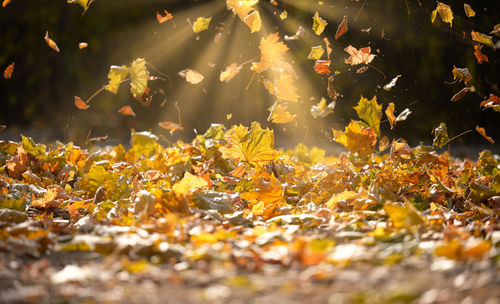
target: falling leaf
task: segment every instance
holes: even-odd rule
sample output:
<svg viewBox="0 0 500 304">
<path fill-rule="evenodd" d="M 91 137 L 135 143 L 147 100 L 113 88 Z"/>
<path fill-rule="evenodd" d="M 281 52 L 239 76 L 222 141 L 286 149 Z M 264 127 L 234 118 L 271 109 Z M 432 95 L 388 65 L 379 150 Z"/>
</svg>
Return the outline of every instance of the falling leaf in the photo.
<svg viewBox="0 0 500 304">
<path fill-rule="evenodd" d="M 365 127 L 366 125 L 364 123 L 356 121 L 351 121 L 347 127 L 346 127 L 344 132 L 336 130 L 333 130 L 333 136 L 335 141 L 345 146 L 350 152 L 357 153 L 363 156 L 371 154 L 374 150 L 377 140 L 377 136 L 373 128 L 369 127 Z"/>
<path fill-rule="evenodd" d="M 194 32 L 194 33 L 198 33 L 204 31 L 208 29 L 211 21 L 212 17 L 205 18 L 203 17 L 198 17 L 194 24 L 193 24 L 192 28 Z"/>
<path fill-rule="evenodd" d="M 316 12 L 313 18 L 313 26 L 312 28 L 316 35 L 321 35 L 328 23 L 323 19 L 320 17 L 319 16 L 318 12 Z"/>
<path fill-rule="evenodd" d="M 452 73 L 454 77 L 454 81 L 456 79 L 458 79 L 462 81 L 467 85 L 468 85 L 468 82 L 472 80 L 472 76 L 468 69 L 469 68 L 458 68 L 454 66 Z"/>
<path fill-rule="evenodd" d="M 323 38 L 323 40 L 326 46 L 327 54 L 328 59 L 330 59 L 330 57 L 332 50 L 330 42 L 328 39 L 329 38 L 324 37 L 326 38 Z"/>
<path fill-rule="evenodd" d="M 12 0 L 4 0 L 2 4 L 2 7 L 6 7 L 11 1 Z"/>
<path fill-rule="evenodd" d="M 226 119 L 229 120 L 232 118 L 232 113 L 230 113 L 226 115 Z"/>
<path fill-rule="evenodd" d="M 471 34 L 472 40 L 483 44 L 488 46 L 494 49 L 496 49 L 496 47 L 492 40 L 493 37 L 491 36 L 480 33 L 479 32 L 471 31 Z"/>
<path fill-rule="evenodd" d="M 181 196 L 185 196 L 194 191 L 208 186 L 211 185 L 204 178 L 194 175 L 188 172 L 186 172 L 181 180 L 172 186 L 172 190 L 178 195 Z"/>
<path fill-rule="evenodd" d="M 80 98 L 81 97 L 75 96 L 74 99 L 74 103 L 77 108 L 83 110 L 85 110 L 89 108 L 89 105 Z"/>
<path fill-rule="evenodd" d="M 288 15 L 286 10 L 282 12 L 279 16 L 281 20 L 285 20 L 286 19 Z"/>
<path fill-rule="evenodd" d="M 148 88 L 146 88 L 143 94 L 140 96 L 135 97 L 136 100 L 140 102 L 143 106 L 147 107 L 151 104 L 152 100 L 152 97 L 150 93 L 150 89 Z"/>
<path fill-rule="evenodd" d="M 477 126 L 476 127 L 476 131 L 492 144 L 496 143 L 495 142 L 492 138 L 486 135 L 486 132 L 484 128 Z"/>
<path fill-rule="evenodd" d="M 447 127 L 445 123 L 440 123 L 440 124 L 437 128 L 433 129 L 432 133 L 434 133 L 433 146 L 436 147 L 441 148 L 448 144 L 449 140 L 448 134 L 447 131 Z"/>
<path fill-rule="evenodd" d="M 395 107 L 394 103 L 390 102 L 386 110 L 385 109 L 385 113 L 387 117 L 390 124 L 391 131 L 393 129 L 396 122 L 396 118 L 394 114 L 395 108 Z"/>
<path fill-rule="evenodd" d="M 146 62 L 143 58 L 139 58 L 134 60 L 129 68 L 129 72 L 131 80 L 130 88 L 131 92 L 135 98 L 142 96 L 146 90 L 148 86 L 149 74 L 146 67 Z"/>
<path fill-rule="evenodd" d="M 203 81 L 204 77 L 202 74 L 194 70 L 190 69 L 184 69 L 178 73 L 181 77 L 185 78 L 188 83 L 195 85 L 200 83 Z"/>
<path fill-rule="evenodd" d="M 435 18 L 438 13 L 440 17 L 443 22 L 451 24 L 450 25 L 450 27 L 452 27 L 453 13 L 450 7 L 450 6 L 447 5 L 441 2 L 438 2 L 437 7 L 432 13 L 431 16 L 431 22 L 434 22 Z"/>
<path fill-rule="evenodd" d="M 169 20 L 173 19 L 173 15 L 171 14 L 166 10 L 164 10 L 164 12 L 165 16 L 163 16 L 158 12 L 156 12 L 156 18 L 159 24 L 163 23 Z"/>
<path fill-rule="evenodd" d="M 277 63 L 281 60 L 283 55 L 289 48 L 282 42 L 278 41 L 279 39 L 278 33 L 274 33 L 269 35 L 266 37 L 261 39 L 259 48 L 261 52 L 261 58 L 259 63 L 252 62 L 251 70 L 261 73 L 266 70 L 272 65 Z"/>
<path fill-rule="evenodd" d="M 79 45 L 78 44 L 80 50 L 88 47 L 88 43 L 86 42 L 80 42 Z"/>
<path fill-rule="evenodd" d="M 365 47 L 358 50 L 350 45 L 348 47 L 343 50 L 351 56 L 345 60 L 345 64 L 355 65 L 363 63 L 365 64 L 369 64 L 374 59 L 376 55 L 370 54 L 371 50 L 371 48 L 369 47 Z"/>
<path fill-rule="evenodd" d="M 237 14 L 242 21 L 252 10 L 254 10 L 253 6 L 257 4 L 260 0 L 226 0 L 226 2 L 227 8 L 232 10 L 234 14 Z"/>
<path fill-rule="evenodd" d="M 315 62 L 314 69 L 317 74 L 327 75 L 331 74 L 330 66 L 331 64 L 331 60 L 316 60 Z"/>
<path fill-rule="evenodd" d="M 220 81 L 223 82 L 228 82 L 232 79 L 241 71 L 242 67 L 242 66 L 235 64 L 237 63 L 232 63 L 231 65 L 226 67 L 226 68 L 220 75 Z"/>
<path fill-rule="evenodd" d="M 489 61 L 488 57 L 481 52 L 481 50 L 483 46 L 480 44 L 475 44 L 474 46 L 474 50 L 475 48 L 474 54 L 476 58 L 478 63 L 480 64 L 484 62 L 489 62 Z"/>
<path fill-rule="evenodd" d="M 294 85 L 294 81 L 292 76 L 285 74 L 281 74 L 279 78 L 272 81 L 268 80 L 264 80 L 264 85 L 269 92 L 281 100 L 293 102 L 297 102 L 300 96 L 296 93 L 297 89 Z"/>
<path fill-rule="evenodd" d="M 287 40 L 298 40 L 298 39 L 303 37 L 305 33 L 305 29 L 301 26 L 300 25 L 298 29 L 295 34 L 296 35 L 291 36 L 285 35 L 284 39 Z"/>
<path fill-rule="evenodd" d="M 117 94 L 117 92 L 121 83 L 127 76 L 129 72 L 129 71 L 128 67 L 124 65 L 122 66 L 118 66 L 112 65 L 110 68 L 108 75 L 109 82 L 107 86 L 106 84 L 106 89 L 114 94 Z"/>
<path fill-rule="evenodd" d="M 454 102 L 459 100 L 463 98 L 469 92 L 470 88 L 469 87 L 465 87 L 462 89 L 451 98 L 451 101 Z"/>
<path fill-rule="evenodd" d="M 464 9 L 467 17 L 474 17 L 476 13 L 475 12 L 470 5 L 464 3 Z"/>
<path fill-rule="evenodd" d="M 329 97 L 333 100 L 337 100 L 339 96 L 342 96 L 335 90 L 334 85 L 334 76 L 332 75 L 331 74 L 328 78 L 327 92 Z"/>
<path fill-rule="evenodd" d="M 365 121 L 369 126 L 373 128 L 378 137 L 380 135 L 380 122 L 382 115 L 382 105 L 377 103 L 377 99 L 375 95 L 370 101 L 362 96 L 361 97 L 357 105 L 358 106 L 354 107 L 358 115 L 358 117 Z"/>
<path fill-rule="evenodd" d="M 348 17 L 344 15 L 343 20 L 339 26 L 338 26 L 335 36 L 336 41 L 339 38 L 348 31 Z"/>
<path fill-rule="evenodd" d="M 48 46 L 57 52 L 61 52 L 60 51 L 57 45 L 49 36 L 49 32 L 47 31 L 45 36 L 44 38 Z"/>
<path fill-rule="evenodd" d="M 8 66 L 7 67 L 4 71 L 4 75 L 3 73 L 5 79 L 10 79 L 12 76 L 14 69 L 15 64 L 14 62 L 12 63 Z"/>
<path fill-rule="evenodd" d="M 171 135 L 173 135 L 175 131 L 180 130 L 178 131 L 182 131 L 184 130 L 182 126 L 173 122 L 163 121 L 164 122 L 159 122 L 158 125 L 162 128 L 169 131 Z"/>
<path fill-rule="evenodd" d="M 311 47 L 311 50 L 307 58 L 307 59 L 312 60 L 317 60 L 321 58 L 325 51 L 321 45 L 317 45 L 319 46 L 315 46 Z"/>
<path fill-rule="evenodd" d="M 259 12 L 260 11 L 255 10 L 254 11 L 246 16 L 243 20 L 246 25 L 250 28 L 251 32 L 251 33 L 258 32 L 261 30 L 262 24 L 261 18 Z"/>
<path fill-rule="evenodd" d="M 395 122 L 398 122 L 405 121 L 407 118 L 412 112 L 407 108 L 401 112 L 396 118 Z"/>
<path fill-rule="evenodd" d="M 496 24 L 498 25 L 495 25 L 493 30 L 489 33 L 491 34 L 494 34 L 499 37 L 500 37 L 500 24 Z"/>
<path fill-rule="evenodd" d="M 94 1 L 95 0 L 69 0 L 66 2 L 73 4 L 77 4 L 81 6 L 84 10 L 82 14 L 82 15 L 85 14 L 89 7 Z"/>
<path fill-rule="evenodd" d="M 135 117 L 136 115 L 131 106 L 127 105 L 121 107 L 118 112 L 122 114 L 122 115 L 126 115 Z"/>
<path fill-rule="evenodd" d="M 270 114 L 267 120 L 277 124 L 283 124 L 291 122 L 295 120 L 296 116 L 297 115 L 292 115 L 288 110 L 287 106 L 286 106 L 282 104 L 277 101 L 270 109 L 269 107 Z"/>
<path fill-rule="evenodd" d="M 356 70 L 356 73 L 359 74 L 365 73 L 369 68 L 368 66 L 364 66 Z"/>
<path fill-rule="evenodd" d="M 389 91 L 395 86 L 397 81 L 400 76 L 401 78 L 401 75 L 397 75 L 397 76 L 393 78 L 390 82 L 391 83 L 386 84 L 383 88 L 384 90 Z"/>
<path fill-rule="evenodd" d="M 310 110 L 311 114 L 315 119 L 319 117 L 323 118 L 327 116 L 332 113 L 333 113 L 336 103 L 334 102 L 327 104 L 327 100 L 325 98 L 321 98 L 320 102 L 316 105 L 312 105 Z"/>
<path fill-rule="evenodd" d="M 497 96 L 493 94 L 490 94 L 488 98 L 480 103 L 480 107 L 491 108 L 498 112 L 500 112 L 500 97 Z"/>
<path fill-rule="evenodd" d="M 388 138 L 389 137 L 385 136 L 379 141 L 379 152 L 385 151 L 384 150 L 388 147 L 390 143 Z"/>
</svg>

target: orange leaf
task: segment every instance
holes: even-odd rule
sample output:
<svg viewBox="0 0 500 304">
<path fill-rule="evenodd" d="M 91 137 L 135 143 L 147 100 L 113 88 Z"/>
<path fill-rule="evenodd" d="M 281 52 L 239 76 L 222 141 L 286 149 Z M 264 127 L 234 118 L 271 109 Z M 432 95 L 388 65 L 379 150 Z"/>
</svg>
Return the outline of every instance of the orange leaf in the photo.
<svg viewBox="0 0 500 304">
<path fill-rule="evenodd" d="M 75 106 L 79 109 L 84 110 L 88 109 L 89 107 L 89 105 L 80 98 L 81 97 L 75 96 L 74 99 Z"/>
<path fill-rule="evenodd" d="M 2 4 L 3 7 L 5 7 L 12 1 L 10 0 L 4 0 Z"/>
<path fill-rule="evenodd" d="M 79 48 L 80 50 L 85 48 L 88 47 L 88 43 L 86 42 L 80 42 L 79 44 Z"/>
<path fill-rule="evenodd" d="M 485 100 L 481 102 L 480 107 L 491 107 L 496 105 L 500 105 L 500 97 L 497 96 L 493 94 L 490 94 L 488 98 Z"/>
<path fill-rule="evenodd" d="M 371 49 L 370 47 L 365 47 L 358 50 L 352 46 L 350 44 L 348 47 L 344 49 L 349 55 L 351 55 L 347 60 L 346 58 L 345 63 L 352 65 L 362 64 L 360 63 L 369 64 L 375 57 L 375 55 L 371 54 L 370 55 Z"/>
<path fill-rule="evenodd" d="M 234 78 L 237 74 L 241 71 L 242 67 L 241 65 L 236 65 L 238 64 L 234 63 L 229 66 L 227 66 L 225 70 L 220 74 L 220 81 L 223 82 L 227 82 Z"/>
<path fill-rule="evenodd" d="M 15 63 L 11 63 L 4 71 L 4 78 L 6 79 L 10 79 L 12 76 L 13 70 L 14 72 L 14 67 Z"/>
<path fill-rule="evenodd" d="M 132 116 L 135 117 L 136 115 L 131 106 L 127 105 L 126 105 L 122 107 L 121 107 L 118 112 L 124 115 Z"/>
<path fill-rule="evenodd" d="M 315 71 L 319 74 L 323 74 L 327 75 L 331 74 L 330 66 L 331 64 L 331 60 L 316 60 L 314 67 Z"/>
<path fill-rule="evenodd" d="M 60 51 L 57 45 L 49 36 L 49 32 L 47 31 L 45 36 L 44 38 L 48 46 L 57 52 L 61 52 Z"/>
<path fill-rule="evenodd" d="M 395 125 L 396 118 L 394 114 L 395 107 L 394 103 L 391 102 L 388 106 L 386 110 L 385 109 L 385 113 L 389 121 L 391 130 L 394 128 L 394 123 Z"/>
<path fill-rule="evenodd" d="M 27 170 L 27 158 L 26 153 L 22 145 L 17 148 L 17 155 L 14 156 L 6 161 L 6 166 L 10 176 L 15 177 L 24 172 Z"/>
<path fill-rule="evenodd" d="M 172 19 L 173 19 L 173 15 L 167 12 L 167 10 L 164 10 L 165 16 L 163 16 L 158 12 L 156 12 L 156 18 L 158 22 L 160 24 Z"/>
<path fill-rule="evenodd" d="M 339 26 L 338 27 L 336 32 L 335 39 L 337 39 L 347 32 L 348 30 L 348 17 L 344 15 L 343 20 Z"/>
<path fill-rule="evenodd" d="M 178 130 L 181 131 L 183 131 L 183 127 L 178 124 L 171 122 L 163 121 L 165 122 L 159 122 L 158 124 L 160 127 L 169 131 L 172 136 L 174 132 Z"/>
<path fill-rule="evenodd" d="M 492 138 L 486 135 L 486 132 L 484 128 L 477 126 L 476 127 L 476 131 L 492 144 L 496 143 L 495 142 Z"/>
<path fill-rule="evenodd" d="M 474 54 L 477 59 L 477 62 L 480 64 L 484 62 L 489 62 L 489 61 L 488 57 L 481 52 L 483 45 L 479 44 L 478 44 L 474 45 L 475 52 L 474 53 Z"/>
<path fill-rule="evenodd" d="M 279 38 L 278 33 L 269 34 L 266 38 L 261 39 L 259 48 L 261 52 L 261 62 L 257 63 L 253 62 L 251 69 L 259 73 L 260 73 L 266 70 L 272 65 L 277 62 L 281 61 L 283 53 L 285 53 L 289 48 L 282 42 L 278 42 Z"/>
</svg>

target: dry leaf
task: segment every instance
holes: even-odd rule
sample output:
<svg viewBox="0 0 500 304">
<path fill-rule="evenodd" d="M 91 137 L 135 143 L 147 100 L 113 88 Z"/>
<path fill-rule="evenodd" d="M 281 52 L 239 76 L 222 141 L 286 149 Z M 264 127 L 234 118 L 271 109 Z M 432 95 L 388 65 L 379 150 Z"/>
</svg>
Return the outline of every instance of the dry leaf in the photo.
<svg viewBox="0 0 500 304">
<path fill-rule="evenodd" d="M 81 97 L 75 96 L 74 99 L 74 103 L 77 108 L 83 110 L 85 110 L 89 108 L 89 105 L 80 98 Z"/>
<path fill-rule="evenodd" d="M 4 74 L 3 74 L 5 79 L 10 79 L 12 76 L 14 69 L 15 64 L 14 62 L 12 63 L 4 70 Z"/>
<path fill-rule="evenodd" d="M 385 113 L 387 117 L 390 124 L 390 128 L 391 130 L 393 129 L 396 122 L 396 118 L 394 114 L 395 108 L 395 107 L 394 103 L 390 102 L 386 110 L 385 109 Z"/>
<path fill-rule="evenodd" d="M 365 47 L 358 50 L 352 46 L 350 44 L 348 47 L 343 50 L 351 56 L 345 60 L 345 63 L 352 65 L 362 64 L 360 63 L 369 64 L 374 59 L 376 55 L 370 54 L 371 50 L 371 48 L 369 47 Z"/>
<path fill-rule="evenodd" d="M 126 115 L 135 117 L 136 115 L 131 106 L 127 105 L 126 105 L 122 107 L 117 111 L 123 115 Z"/>
<path fill-rule="evenodd" d="M 464 84 L 468 85 L 468 82 L 472 80 L 472 76 L 468 69 L 469 68 L 458 68 L 454 66 L 452 73 L 454 77 L 454 80 L 458 79 L 464 82 Z"/>
<path fill-rule="evenodd" d="M 470 89 L 469 87 L 466 87 L 462 89 L 451 98 L 451 101 L 454 102 L 459 100 L 463 98 L 468 93 Z"/>
<path fill-rule="evenodd" d="M 319 16 L 318 12 L 316 12 L 313 18 L 313 26 L 312 28 L 316 35 L 320 35 L 324 30 L 328 23 L 323 19 L 320 17 Z"/>
<path fill-rule="evenodd" d="M 48 46 L 57 52 L 61 52 L 60 51 L 57 45 L 49 36 L 49 32 L 47 31 L 45 36 L 44 38 Z"/>
<path fill-rule="evenodd" d="M 88 47 L 88 43 L 86 42 L 80 42 L 79 45 L 78 44 L 80 50 Z"/>
<path fill-rule="evenodd" d="M 175 131 L 180 130 L 178 131 L 183 131 L 183 127 L 178 124 L 172 122 L 164 121 L 163 122 L 159 122 L 158 124 L 160 127 L 169 131 L 171 135 L 173 135 Z"/>
<path fill-rule="evenodd" d="M 282 12 L 279 16 L 281 20 L 285 20 L 286 19 L 288 15 L 286 10 Z"/>
<path fill-rule="evenodd" d="M 11 1 L 12 0 L 4 0 L 2 4 L 2 7 L 6 7 Z"/>
<path fill-rule="evenodd" d="M 195 34 L 206 30 L 209 28 L 210 22 L 212 18 L 210 17 L 206 18 L 202 17 L 198 17 L 194 24 L 193 24 L 192 28 Z"/>
<path fill-rule="evenodd" d="M 309 55 L 308 55 L 307 59 L 312 60 L 317 60 L 321 58 L 325 51 L 321 45 L 317 45 L 319 46 L 315 46 L 311 47 L 311 49 Z"/>
<path fill-rule="evenodd" d="M 470 5 L 464 3 L 464 9 L 467 17 L 473 17 L 475 16 L 475 12 Z"/>
<path fill-rule="evenodd" d="M 348 17 L 344 15 L 343 20 L 339 26 L 338 27 L 336 32 L 335 39 L 337 39 L 347 32 L 348 30 Z"/>
<path fill-rule="evenodd" d="M 453 13 L 450 7 L 450 6 L 447 5 L 441 2 L 438 2 L 436 9 L 432 12 L 431 17 L 431 22 L 435 22 L 434 21 L 438 13 L 442 21 L 450 24 L 450 27 L 452 27 Z"/>
<path fill-rule="evenodd" d="M 481 50 L 483 46 L 480 44 L 475 44 L 474 46 L 474 50 L 475 48 L 474 54 L 476 58 L 478 63 L 480 64 L 484 62 L 489 62 L 489 61 L 488 57 L 481 52 Z"/>
<path fill-rule="evenodd" d="M 200 83 L 203 81 L 204 77 L 202 74 L 194 70 L 190 69 L 184 69 L 178 73 L 181 77 L 185 78 L 188 83 L 193 84 L 195 85 Z"/>
<path fill-rule="evenodd" d="M 251 33 L 258 32 L 261 30 L 262 24 L 261 18 L 259 12 L 260 11 L 255 10 L 254 11 L 246 16 L 243 20 L 246 25 L 250 28 L 251 32 Z"/>
<path fill-rule="evenodd" d="M 267 120 L 277 124 L 283 124 L 291 122 L 295 120 L 296 116 L 288 112 L 288 107 L 284 105 L 277 102 L 270 108 L 269 107 L 270 114 Z"/>
<path fill-rule="evenodd" d="M 393 78 L 390 82 L 391 83 L 386 84 L 383 88 L 384 90 L 389 91 L 395 86 L 397 81 L 400 76 L 401 78 L 401 75 L 397 75 L 397 76 Z"/>
<path fill-rule="evenodd" d="M 492 138 L 486 135 L 486 132 L 484 128 L 477 126 L 476 127 L 476 131 L 492 144 L 496 143 L 495 142 Z"/>
<path fill-rule="evenodd" d="M 330 59 L 330 57 L 332 50 L 330 42 L 328 39 L 328 38 L 325 37 L 323 40 L 326 46 L 327 54 L 328 59 Z"/>
<path fill-rule="evenodd" d="M 331 64 L 331 60 L 316 60 L 314 67 L 315 70 L 317 74 L 320 74 L 327 75 L 331 74 L 330 66 Z"/>
<path fill-rule="evenodd" d="M 159 24 L 163 23 L 169 20 L 173 19 L 173 15 L 167 12 L 169 11 L 165 10 L 164 11 L 165 16 L 163 16 L 158 12 L 156 12 L 156 18 Z"/>
<path fill-rule="evenodd" d="M 479 32 L 471 31 L 471 36 L 473 41 L 476 41 L 483 44 L 488 46 L 494 49 L 496 49 L 496 47 L 492 40 L 493 37 L 491 36 L 480 33 Z"/>
<path fill-rule="evenodd" d="M 242 67 L 242 66 L 237 65 L 236 63 L 232 63 L 231 65 L 226 67 L 226 68 L 220 75 L 220 81 L 223 82 L 228 82 L 232 79 L 241 71 Z"/>
<path fill-rule="evenodd" d="M 278 33 L 274 33 L 269 35 L 266 37 L 261 39 L 259 48 L 261 52 L 260 63 L 252 62 L 251 70 L 261 73 L 271 67 L 271 65 L 275 64 L 281 61 L 283 55 L 289 48 L 282 42 L 278 41 L 279 37 Z"/>
</svg>

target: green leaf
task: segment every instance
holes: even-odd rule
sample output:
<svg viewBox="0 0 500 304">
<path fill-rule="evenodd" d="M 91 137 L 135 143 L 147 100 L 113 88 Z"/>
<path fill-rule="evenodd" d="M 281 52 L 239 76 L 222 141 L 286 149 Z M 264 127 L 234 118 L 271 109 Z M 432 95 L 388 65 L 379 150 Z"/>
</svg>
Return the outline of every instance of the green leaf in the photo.
<svg viewBox="0 0 500 304">
<path fill-rule="evenodd" d="M 447 131 L 447 127 L 445 123 L 441 123 L 438 127 L 433 130 L 434 135 L 433 144 L 434 147 L 442 148 L 443 147 L 449 142 L 449 139 Z"/>
<path fill-rule="evenodd" d="M 158 137 L 151 133 L 146 131 L 140 132 L 135 132 L 133 131 L 131 135 L 131 143 L 132 147 L 130 151 L 137 157 L 145 156 L 148 157 L 152 156 L 155 152 L 158 145 Z"/>
<path fill-rule="evenodd" d="M 131 80 L 131 92 L 135 98 L 141 97 L 144 93 L 148 87 L 149 73 L 146 68 L 146 62 L 143 58 L 139 58 L 134 60 L 131 65 L 129 69 L 130 76 Z"/>
<path fill-rule="evenodd" d="M 358 103 L 358 105 L 354 108 L 361 119 L 365 121 L 368 125 L 372 127 L 377 135 L 380 136 L 380 123 L 382 115 L 382 104 L 377 104 L 376 95 L 370 100 L 362 96 Z"/>
<path fill-rule="evenodd" d="M 106 87 L 106 89 L 114 94 L 116 94 L 122 81 L 126 78 L 129 72 L 128 67 L 124 65 L 122 66 L 116 66 L 112 65 L 110 68 L 109 74 L 108 72 L 109 83 Z"/>
</svg>

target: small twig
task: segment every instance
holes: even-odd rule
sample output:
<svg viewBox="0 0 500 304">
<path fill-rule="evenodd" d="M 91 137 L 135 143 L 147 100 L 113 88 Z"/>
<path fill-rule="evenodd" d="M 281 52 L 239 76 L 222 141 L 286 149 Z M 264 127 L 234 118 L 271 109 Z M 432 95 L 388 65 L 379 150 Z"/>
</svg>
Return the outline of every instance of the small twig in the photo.
<svg viewBox="0 0 500 304">
<path fill-rule="evenodd" d="M 472 130 L 468 130 L 466 131 L 465 131 L 455 136 L 448 140 L 446 144 L 448 144 L 452 141 L 458 138 L 459 137 L 460 137 L 471 132 L 473 132 Z"/>
<path fill-rule="evenodd" d="M 247 86 L 245 89 L 246 90 L 248 90 L 256 74 L 254 71 L 254 75 L 253 73 L 252 77 Z"/>
<path fill-rule="evenodd" d="M 384 78 L 385 80 L 386 78 L 386 76 L 381 70 L 370 64 L 367 64 L 368 66 L 374 69 L 381 74 Z"/>
<path fill-rule="evenodd" d="M 354 20 L 356 23 L 358 16 L 359 18 L 359 16 L 361 12 L 364 8 L 366 4 L 368 1 L 369 0 L 365 0 L 363 4 L 362 5 L 362 6 L 358 12 Z"/>
<path fill-rule="evenodd" d="M 259 56 L 255 57 L 251 59 L 240 64 L 238 65 L 241 66 L 242 66 L 251 62 L 257 59 Z"/>
<path fill-rule="evenodd" d="M 178 107 L 178 102 L 176 101 L 174 105 L 176 108 L 178 112 L 178 125 L 182 126 L 180 125 L 182 125 L 181 118 L 181 111 L 179 105 Z"/>
<path fill-rule="evenodd" d="M 408 14 L 410 16 L 411 15 L 409 6 L 408 1 L 409 0 L 405 0 L 406 5 Z"/>
</svg>

